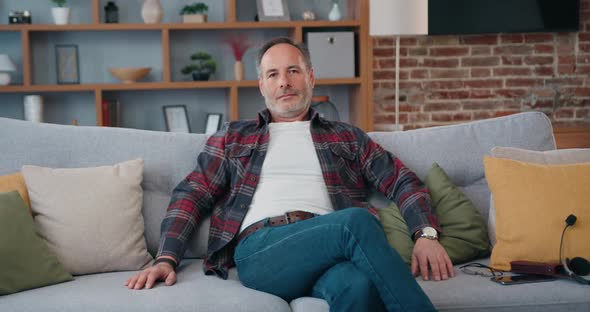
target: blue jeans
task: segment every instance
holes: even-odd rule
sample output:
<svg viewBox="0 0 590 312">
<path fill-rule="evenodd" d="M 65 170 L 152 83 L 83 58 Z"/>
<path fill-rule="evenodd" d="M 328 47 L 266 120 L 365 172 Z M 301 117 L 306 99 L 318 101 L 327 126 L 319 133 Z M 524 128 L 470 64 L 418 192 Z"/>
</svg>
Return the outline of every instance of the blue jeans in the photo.
<svg viewBox="0 0 590 312">
<path fill-rule="evenodd" d="M 328 301 L 331 311 L 378 311 L 384 309 L 388 311 L 435 311 L 433 305 L 417 283 L 406 265 L 396 251 L 389 246 L 380 222 L 365 209 L 357 208 L 349 208 L 287 225 L 275 227 L 265 227 L 249 235 L 238 244 L 234 257 L 240 279 L 244 286 L 279 296 L 288 302 L 298 297 L 309 296 L 319 297 Z"/>
</svg>

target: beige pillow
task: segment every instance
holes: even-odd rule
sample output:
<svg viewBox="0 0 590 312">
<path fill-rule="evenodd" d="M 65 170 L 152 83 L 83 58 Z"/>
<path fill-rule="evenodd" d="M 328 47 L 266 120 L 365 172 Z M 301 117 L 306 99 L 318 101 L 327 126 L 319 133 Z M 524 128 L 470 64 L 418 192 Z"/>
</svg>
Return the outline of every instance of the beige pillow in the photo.
<svg viewBox="0 0 590 312">
<path fill-rule="evenodd" d="M 563 249 L 563 257 L 578 257 L 590 258 L 590 246 L 587 239 L 590 235 L 590 210 L 587 205 L 590 201 L 590 163 L 558 165 L 542 165 L 486 156 L 484 162 L 486 180 L 494 197 L 497 221 L 496 244 L 493 249 L 490 262 L 493 267 L 500 270 L 510 270 L 510 261 L 521 260 L 550 263 L 559 263 L 560 236 L 565 226 L 565 219 L 571 214 L 575 214 L 579 221 L 566 233 Z"/>
<path fill-rule="evenodd" d="M 579 148 L 573 149 L 564 149 L 544 151 L 535 151 L 509 147 L 494 147 L 491 151 L 491 156 L 496 157 L 503 158 L 544 165 L 559 164 L 570 164 L 590 162 L 590 149 Z M 491 197 L 488 221 L 488 232 L 491 244 L 494 245 L 496 241 L 496 211 L 493 204 L 493 199 Z"/>
<path fill-rule="evenodd" d="M 89 168 L 55 169 L 33 166 L 23 166 L 22 171 L 30 196 L 35 223 L 38 234 L 47 241 L 48 245 L 69 273 L 76 275 L 103 272 L 141 269 L 147 266 L 153 259 L 147 251 L 144 235 L 144 224 L 141 212 L 142 202 L 142 189 L 140 185 L 143 174 L 143 160 L 137 159 L 110 166 Z"/>
</svg>

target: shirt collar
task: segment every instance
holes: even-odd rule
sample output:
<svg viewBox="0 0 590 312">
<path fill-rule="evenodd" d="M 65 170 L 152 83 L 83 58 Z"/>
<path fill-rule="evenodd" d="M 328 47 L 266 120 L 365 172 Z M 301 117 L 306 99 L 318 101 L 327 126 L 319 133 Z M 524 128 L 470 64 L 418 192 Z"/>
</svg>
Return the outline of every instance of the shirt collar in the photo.
<svg viewBox="0 0 590 312">
<path fill-rule="evenodd" d="M 272 121 L 272 117 L 268 108 L 266 108 L 258 112 L 258 121 L 257 126 L 259 127 L 266 126 Z M 324 124 L 328 122 L 324 119 L 320 117 L 319 113 L 312 108 L 310 106 L 308 113 L 308 114 L 304 120 L 305 121 L 311 120 L 312 124 L 319 122 L 319 123 Z"/>
</svg>

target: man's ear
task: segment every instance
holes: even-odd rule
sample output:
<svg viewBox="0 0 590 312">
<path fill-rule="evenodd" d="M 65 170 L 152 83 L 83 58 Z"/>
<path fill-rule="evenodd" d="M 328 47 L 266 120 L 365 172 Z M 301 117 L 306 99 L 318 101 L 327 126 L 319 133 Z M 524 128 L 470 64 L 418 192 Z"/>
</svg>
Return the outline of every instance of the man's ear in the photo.
<svg viewBox="0 0 590 312">
<path fill-rule="evenodd" d="M 258 81 L 259 90 L 262 96 L 265 97 L 263 86 L 263 82 L 262 79 L 263 79 L 259 74 Z"/>
<path fill-rule="evenodd" d="M 315 77 L 314 70 L 315 69 L 311 68 L 309 70 L 309 76 L 311 87 L 314 88 L 315 84 Z"/>
</svg>

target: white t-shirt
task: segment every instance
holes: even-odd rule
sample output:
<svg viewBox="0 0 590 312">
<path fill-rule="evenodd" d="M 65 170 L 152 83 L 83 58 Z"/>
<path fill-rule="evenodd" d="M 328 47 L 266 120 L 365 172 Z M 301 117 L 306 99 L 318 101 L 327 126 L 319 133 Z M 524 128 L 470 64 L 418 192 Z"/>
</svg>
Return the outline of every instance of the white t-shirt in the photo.
<svg viewBox="0 0 590 312">
<path fill-rule="evenodd" d="M 261 174 L 251 205 L 240 228 L 240 232 L 250 225 L 265 218 L 282 215 L 291 211 L 302 210 L 322 215 L 334 211 L 332 206 L 312 139 L 310 129 L 310 121 L 299 121 L 293 122 L 269 123 L 270 137 L 266 156 L 262 167 Z"/>
</svg>

